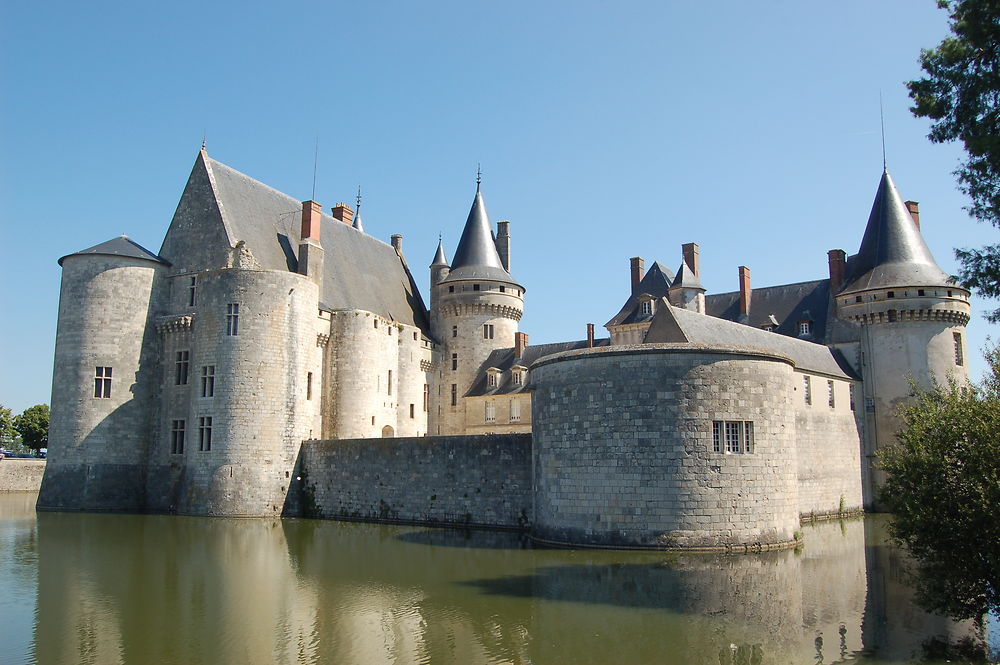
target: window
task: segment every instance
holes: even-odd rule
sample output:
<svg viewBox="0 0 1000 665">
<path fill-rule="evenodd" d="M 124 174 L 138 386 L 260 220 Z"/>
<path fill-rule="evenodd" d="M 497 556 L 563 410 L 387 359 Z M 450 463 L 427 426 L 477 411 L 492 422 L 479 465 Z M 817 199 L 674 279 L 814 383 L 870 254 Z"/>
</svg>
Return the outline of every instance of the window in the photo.
<svg viewBox="0 0 1000 665">
<path fill-rule="evenodd" d="M 855 411 L 856 406 L 855 399 L 854 385 L 849 385 L 849 405 L 851 411 Z"/>
<path fill-rule="evenodd" d="M 803 384 L 804 386 L 804 401 L 806 405 L 812 405 L 811 386 L 811 381 L 809 376 L 805 376 Z"/>
<path fill-rule="evenodd" d="M 454 285 L 450 285 L 448 288 L 448 292 L 450 293 L 454 293 L 455 288 Z"/>
<path fill-rule="evenodd" d="M 312 391 L 313 373 L 308 371 L 307 376 L 307 384 L 306 399 L 311 401 L 312 397 Z"/>
<path fill-rule="evenodd" d="M 214 364 L 209 366 L 202 366 L 201 371 L 201 397 L 206 398 L 214 397 L 215 375 L 215 368 Z"/>
<path fill-rule="evenodd" d="M 494 339 L 494 324 L 484 324 L 483 328 L 483 332 L 484 338 L 490 340 Z"/>
<path fill-rule="evenodd" d="M 188 305 L 193 308 L 196 304 L 197 277 L 192 275 L 190 278 L 188 290 Z"/>
<path fill-rule="evenodd" d="M 458 364 L 458 356 L 457 352 L 452 354 L 451 363 L 451 367 L 452 371 L 457 370 Z"/>
<path fill-rule="evenodd" d="M 413 340 L 416 341 L 417 341 L 418 337 L 418 334 L 415 332 L 412 333 L 413 337 Z"/>
<path fill-rule="evenodd" d="M 520 422 L 521 418 L 520 405 L 520 401 L 516 399 L 512 399 L 510 405 L 510 422 Z"/>
<path fill-rule="evenodd" d="M 451 384 L 451 406 L 457 406 L 457 384 Z"/>
<path fill-rule="evenodd" d="M 859 296 L 855 296 L 855 302 L 857 303 L 861 303 L 863 300 L 862 296 L 858 295 Z"/>
<path fill-rule="evenodd" d="M 392 395 L 392 382 L 393 374 L 392 370 L 388 370 L 387 391 L 387 395 Z"/>
<path fill-rule="evenodd" d="M 650 314 L 651 308 L 651 301 L 643 301 L 641 304 L 641 312 L 644 316 Z"/>
<path fill-rule="evenodd" d="M 963 353 L 961 333 L 955 331 L 953 334 L 954 345 L 955 361 L 955 365 L 962 366 L 964 363 L 964 357 Z"/>
<path fill-rule="evenodd" d="M 188 385 L 189 363 L 189 351 L 185 350 L 176 352 L 176 362 L 175 385 Z"/>
<path fill-rule="evenodd" d="M 426 412 L 428 411 L 429 403 L 429 384 L 425 383 L 423 387 L 423 411 Z"/>
<path fill-rule="evenodd" d="M 497 372 L 489 372 L 487 378 L 487 383 L 488 387 L 493 388 L 497 386 Z"/>
<path fill-rule="evenodd" d="M 373 320 L 373 325 L 374 329 L 377 329 L 378 327 L 378 320 L 376 319 Z"/>
<path fill-rule="evenodd" d="M 96 367 L 95 378 L 95 383 L 94 398 L 111 398 L 112 374 L 112 367 Z"/>
<path fill-rule="evenodd" d="M 500 287 L 499 285 L 499 292 L 504 293 L 505 291 L 505 286 L 501 285 Z"/>
<path fill-rule="evenodd" d="M 723 454 L 750 454 L 754 452 L 754 429 L 752 421 L 719 421 L 713 421 L 712 433 L 713 445 L 713 452 Z"/>
<path fill-rule="evenodd" d="M 185 420 L 173 420 L 171 430 L 171 454 L 184 454 L 185 427 Z"/>
<path fill-rule="evenodd" d="M 458 329 L 457 325 L 453 325 L 452 328 L 452 336 L 453 338 L 457 338 L 458 333 Z"/>
<path fill-rule="evenodd" d="M 512 370 L 511 376 L 513 385 L 518 386 L 522 385 L 523 381 L 523 372 L 520 370 Z"/>
<path fill-rule="evenodd" d="M 803 321 L 799 323 L 799 335 L 809 335 L 811 331 L 811 323 L 808 321 Z"/>
<path fill-rule="evenodd" d="M 895 310 L 888 310 L 887 312 L 887 316 L 888 322 L 896 322 L 897 320 L 897 311 Z"/>
<path fill-rule="evenodd" d="M 231 303 L 227 305 L 226 326 L 226 336 L 234 336 L 238 335 L 239 314 L 239 303 Z"/>
<path fill-rule="evenodd" d="M 409 416 L 412 420 L 415 416 L 415 405 L 411 403 L 409 406 Z"/>
<path fill-rule="evenodd" d="M 925 290 L 921 289 L 919 289 L 918 292 L 918 296 L 921 296 L 919 297 L 925 296 Z"/>
<path fill-rule="evenodd" d="M 474 284 L 473 286 L 473 290 L 476 291 L 480 291 L 480 284 Z"/>
<path fill-rule="evenodd" d="M 212 417 L 201 416 L 203 417 L 199 417 L 199 451 L 210 451 L 212 443 Z"/>
<path fill-rule="evenodd" d="M 947 296 L 950 297 L 953 295 L 951 290 L 948 290 L 947 292 Z"/>
<path fill-rule="evenodd" d="M 487 401 L 485 404 L 485 422 L 491 423 L 496 421 L 496 415 L 495 402 L 491 401 Z"/>
<path fill-rule="evenodd" d="M 828 379 L 827 383 L 828 391 L 828 405 L 831 409 L 835 407 L 835 398 L 834 381 Z"/>
<path fill-rule="evenodd" d="M 895 297 L 895 295 L 894 291 L 888 291 L 887 294 L 887 298 L 891 299 Z"/>
</svg>

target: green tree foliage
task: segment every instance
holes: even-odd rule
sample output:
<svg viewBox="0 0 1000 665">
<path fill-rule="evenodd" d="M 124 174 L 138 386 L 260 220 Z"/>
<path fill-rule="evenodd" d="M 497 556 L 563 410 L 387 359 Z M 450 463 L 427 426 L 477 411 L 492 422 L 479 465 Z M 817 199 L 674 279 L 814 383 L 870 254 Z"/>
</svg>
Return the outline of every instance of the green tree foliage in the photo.
<svg viewBox="0 0 1000 665">
<path fill-rule="evenodd" d="M 0 405 L 0 443 L 7 443 L 12 442 L 17 433 L 14 427 L 14 418 L 11 409 L 4 406 Z"/>
<path fill-rule="evenodd" d="M 19 434 L 25 446 L 36 451 L 47 446 L 49 423 L 49 405 L 39 404 L 28 408 L 14 419 L 14 427 Z"/>
<path fill-rule="evenodd" d="M 926 390 L 914 386 L 914 400 L 900 411 L 903 423 L 896 445 L 879 452 L 878 466 L 888 474 L 880 496 L 893 515 L 890 533 L 914 555 L 916 589 L 919 602 L 926 608 L 958 618 L 980 619 L 989 611 L 1000 610 L 1000 519 L 996 518 L 1000 500 L 1000 351 L 995 349 L 987 354 L 989 373 L 980 386 L 960 387 L 953 384 Z"/>
<path fill-rule="evenodd" d="M 967 159 L 956 172 L 961 190 L 971 198 L 969 211 L 975 218 L 1000 227 L 1000 3 L 996 0 L 939 0 L 938 4 L 949 11 L 951 34 L 935 48 L 921 51 L 920 61 L 926 77 L 906 83 L 914 105 L 911 110 L 915 116 L 933 119 L 929 138 L 936 143 L 961 141 L 967 154 Z M 960 278 L 965 285 L 988 297 L 1000 297 L 1000 245 L 990 245 L 980 249 L 962 249 L 955 252 L 962 264 Z M 1000 308 L 987 317 L 993 321 L 1000 321 Z"/>
</svg>

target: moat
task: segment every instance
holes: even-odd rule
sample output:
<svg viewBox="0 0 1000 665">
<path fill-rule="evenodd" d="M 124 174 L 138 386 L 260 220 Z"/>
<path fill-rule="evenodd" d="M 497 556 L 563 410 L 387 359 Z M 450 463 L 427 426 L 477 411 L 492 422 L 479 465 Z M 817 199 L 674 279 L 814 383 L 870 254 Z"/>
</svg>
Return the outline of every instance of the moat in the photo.
<svg viewBox="0 0 1000 665">
<path fill-rule="evenodd" d="M 955 639 L 971 634 L 970 627 L 927 615 L 913 604 L 902 574 L 903 557 L 886 543 L 884 521 L 876 517 L 806 525 L 801 549 L 733 556 L 578 550 L 534 549 L 517 534 L 441 530 L 309 520 L 234 519 L 34 512 L 35 493 L 0 494 L 0 663 L 184 664 L 357 663 L 708 664 L 904 663 L 924 659 L 932 636 Z"/>
</svg>

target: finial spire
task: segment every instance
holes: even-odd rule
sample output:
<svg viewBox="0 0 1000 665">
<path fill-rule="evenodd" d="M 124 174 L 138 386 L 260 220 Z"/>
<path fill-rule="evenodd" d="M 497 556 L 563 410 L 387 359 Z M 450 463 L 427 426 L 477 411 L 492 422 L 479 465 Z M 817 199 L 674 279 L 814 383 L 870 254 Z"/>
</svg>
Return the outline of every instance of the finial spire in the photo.
<svg viewBox="0 0 1000 665">
<path fill-rule="evenodd" d="M 476 179 L 477 189 L 477 193 L 480 189 L 482 171 L 481 168 L 481 164 L 477 163 L 477 175 Z"/>
<path fill-rule="evenodd" d="M 207 131 L 203 131 L 203 139 L 201 148 L 204 152 L 205 151 L 207 147 Z"/>
<path fill-rule="evenodd" d="M 358 190 L 356 198 L 357 210 L 359 213 L 362 200 L 361 189 L 360 183 L 358 186 Z"/>
<path fill-rule="evenodd" d="M 881 134 L 882 146 L 883 166 L 883 170 L 886 171 L 887 170 L 886 159 L 885 136 L 884 121 L 884 116 L 882 96 L 882 93 L 880 89 L 880 114 Z"/>
</svg>

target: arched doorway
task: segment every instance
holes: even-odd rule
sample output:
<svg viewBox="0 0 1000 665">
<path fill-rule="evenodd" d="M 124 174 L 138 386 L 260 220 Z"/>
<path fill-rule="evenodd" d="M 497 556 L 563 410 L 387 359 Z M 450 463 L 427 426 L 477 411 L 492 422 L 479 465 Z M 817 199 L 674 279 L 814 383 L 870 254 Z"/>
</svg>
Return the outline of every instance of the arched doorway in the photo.
<svg viewBox="0 0 1000 665">
<path fill-rule="evenodd" d="M 394 429 L 388 425 L 382 428 L 382 435 L 381 433 L 382 438 L 390 438 L 394 436 Z"/>
</svg>

